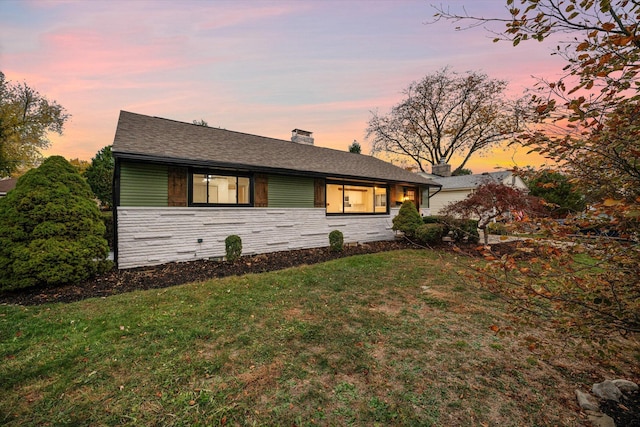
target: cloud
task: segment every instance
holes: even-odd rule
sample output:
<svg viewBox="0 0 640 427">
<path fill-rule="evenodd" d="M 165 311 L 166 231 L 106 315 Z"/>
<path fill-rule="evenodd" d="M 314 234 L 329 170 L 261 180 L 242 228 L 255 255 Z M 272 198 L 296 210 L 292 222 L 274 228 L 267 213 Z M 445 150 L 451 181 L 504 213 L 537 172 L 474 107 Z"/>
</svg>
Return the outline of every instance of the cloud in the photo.
<svg viewBox="0 0 640 427">
<path fill-rule="evenodd" d="M 287 140 L 294 126 L 314 131 L 317 144 L 343 149 L 355 139 L 365 145 L 364 134 L 371 110 L 386 111 L 402 99 L 401 90 L 412 82 L 449 64 L 455 71 L 480 70 L 492 77 L 510 79 L 514 95 L 531 85 L 531 74 L 545 76 L 559 67 L 549 57 L 549 47 L 522 44 L 515 50 L 505 43 L 493 44 L 484 29 L 456 32 L 450 23 L 425 24 L 434 12 L 424 1 L 367 2 L 273 1 L 246 2 L 230 1 L 112 1 L 56 1 L 0 2 L 0 59 L 7 78 L 27 83 L 64 106 L 73 116 L 62 137 L 53 136 L 54 145 L 48 153 L 89 159 L 102 147 L 111 143 L 120 109 L 190 122 L 202 118 L 214 126 Z M 502 13 L 502 2 L 476 0 L 468 2 L 450 2 L 456 7 L 466 4 L 472 13 L 475 9 L 487 14 Z"/>
</svg>

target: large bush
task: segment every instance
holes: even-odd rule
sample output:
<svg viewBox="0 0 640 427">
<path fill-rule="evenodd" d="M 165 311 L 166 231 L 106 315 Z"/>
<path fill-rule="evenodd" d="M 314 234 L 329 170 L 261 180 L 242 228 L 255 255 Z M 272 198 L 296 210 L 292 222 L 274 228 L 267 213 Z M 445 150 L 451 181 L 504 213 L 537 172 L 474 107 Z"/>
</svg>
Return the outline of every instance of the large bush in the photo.
<svg viewBox="0 0 640 427">
<path fill-rule="evenodd" d="M 413 237 L 417 228 L 418 227 L 423 224 L 422 218 L 412 201 L 408 200 L 404 201 L 399 211 L 398 215 L 393 218 L 392 222 L 393 224 L 392 229 L 395 231 L 401 231 L 408 237 Z"/>
<path fill-rule="evenodd" d="M 76 170 L 63 157 L 56 156 L 46 159 L 38 169 L 32 169 L 19 179 L 16 188 L 0 201 L 0 289 L 14 289 L 37 285 L 57 285 L 69 283 L 77 283 L 109 268 L 111 264 L 106 258 L 108 254 L 108 245 L 104 237 L 105 227 L 89 186 Z"/>
</svg>

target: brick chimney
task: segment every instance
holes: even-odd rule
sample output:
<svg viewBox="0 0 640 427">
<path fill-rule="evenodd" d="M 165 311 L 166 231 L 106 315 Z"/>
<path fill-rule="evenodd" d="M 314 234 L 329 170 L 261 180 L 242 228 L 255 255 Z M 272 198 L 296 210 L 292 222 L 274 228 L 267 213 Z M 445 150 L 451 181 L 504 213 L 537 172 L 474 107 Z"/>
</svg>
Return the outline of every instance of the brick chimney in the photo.
<svg viewBox="0 0 640 427">
<path fill-rule="evenodd" d="M 442 158 L 438 164 L 436 164 L 432 165 L 432 174 L 435 175 L 442 177 L 450 177 L 452 172 L 451 169 L 451 165 L 447 164 L 444 158 Z"/>
<path fill-rule="evenodd" d="M 312 132 L 307 131 L 299 129 L 293 129 L 292 132 L 291 141 L 297 143 L 309 145 L 314 145 L 314 139 L 312 136 Z"/>
</svg>

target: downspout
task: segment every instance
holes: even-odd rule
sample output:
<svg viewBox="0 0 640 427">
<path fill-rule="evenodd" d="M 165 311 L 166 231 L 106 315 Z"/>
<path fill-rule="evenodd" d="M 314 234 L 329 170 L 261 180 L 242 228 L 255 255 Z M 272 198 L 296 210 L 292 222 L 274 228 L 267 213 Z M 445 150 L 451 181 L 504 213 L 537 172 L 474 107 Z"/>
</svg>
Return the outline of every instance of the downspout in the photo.
<svg viewBox="0 0 640 427">
<path fill-rule="evenodd" d="M 432 195 L 430 191 L 429 190 L 429 194 L 428 198 L 430 199 L 441 191 L 442 187 L 441 185 L 439 188 L 438 186 L 438 190 L 434 193 Z M 430 189 L 433 186 L 429 186 Z"/>
</svg>

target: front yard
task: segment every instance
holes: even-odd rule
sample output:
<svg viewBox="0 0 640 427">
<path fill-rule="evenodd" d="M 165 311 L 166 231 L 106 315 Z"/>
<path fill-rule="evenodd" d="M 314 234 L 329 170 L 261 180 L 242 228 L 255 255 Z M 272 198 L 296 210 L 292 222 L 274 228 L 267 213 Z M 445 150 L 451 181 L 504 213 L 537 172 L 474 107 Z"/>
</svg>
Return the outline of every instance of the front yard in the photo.
<svg viewBox="0 0 640 427">
<path fill-rule="evenodd" d="M 639 342 L 619 339 L 602 354 L 593 351 L 592 343 L 555 335 L 544 323 L 525 323 L 503 303 L 457 274 L 460 268 L 453 254 L 439 251 L 405 250 L 345 258 L 310 266 L 85 300 L 73 303 L 32 306 L 0 305 L 0 423 L 11 425 L 361 425 L 508 426 L 585 425 L 574 396 L 576 387 L 588 391 L 593 383 L 608 378 L 625 378 L 638 382 Z"/>
</svg>

